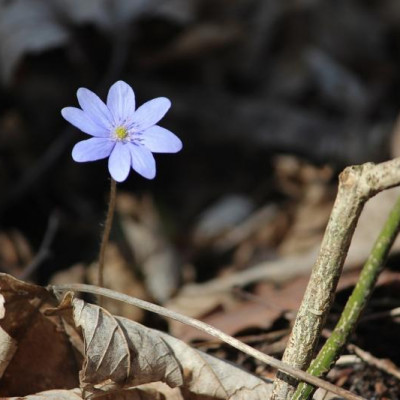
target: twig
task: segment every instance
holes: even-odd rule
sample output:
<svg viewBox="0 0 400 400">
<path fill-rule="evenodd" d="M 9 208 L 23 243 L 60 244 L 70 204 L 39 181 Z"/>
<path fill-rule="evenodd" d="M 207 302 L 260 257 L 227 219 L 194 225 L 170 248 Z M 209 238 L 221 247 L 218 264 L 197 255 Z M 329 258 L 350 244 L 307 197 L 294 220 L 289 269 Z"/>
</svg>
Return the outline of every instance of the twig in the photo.
<svg viewBox="0 0 400 400">
<path fill-rule="evenodd" d="M 332 304 L 336 287 L 359 216 L 366 201 L 381 191 L 396 186 L 400 184 L 400 158 L 379 164 L 368 163 L 358 166 L 347 167 L 340 175 L 338 193 L 321 246 L 320 252 L 314 267 L 301 305 L 297 315 L 290 339 L 282 360 L 286 363 L 300 369 L 307 368 L 312 358 L 325 320 Z M 274 385 L 273 398 L 278 400 L 290 398 L 297 383 L 294 379 L 282 373 L 278 373 Z"/>
<path fill-rule="evenodd" d="M 247 343 L 264 343 L 274 342 L 283 338 L 289 334 L 289 329 L 282 329 L 282 330 L 267 332 L 268 333 L 250 335 L 240 336 L 235 337 L 242 342 Z M 208 340 L 206 341 L 196 342 L 192 344 L 193 347 L 200 348 L 209 348 L 218 347 L 222 344 L 220 340 Z"/>
<path fill-rule="evenodd" d="M 400 380 L 400 371 L 398 367 L 389 360 L 376 358 L 371 354 L 352 344 L 348 346 L 349 351 L 353 352 L 362 360 L 370 365 L 372 365 L 384 372 L 395 377 L 396 379 Z"/>
<path fill-rule="evenodd" d="M 287 281 L 292 278 L 309 272 L 312 264 L 315 259 L 317 252 L 313 249 L 310 251 L 296 257 L 293 256 L 270 261 L 262 262 L 243 271 L 240 271 L 233 274 L 213 279 L 205 283 L 197 284 L 191 284 L 184 287 L 180 294 L 188 296 L 205 296 L 220 292 L 228 291 L 235 287 L 242 287 L 261 280 L 267 280 L 276 283 L 282 283 Z"/>
<path fill-rule="evenodd" d="M 53 165 L 60 159 L 65 149 L 72 141 L 74 137 L 72 134 L 74 129 L 67 126 L 51 144 L 43 155 L 38 160 L 35 164 L 25 170 L 23 174 L 15 184 L 4 195 L 0 202 L 0 216 L 6 211 L 10 204 L 14 203 L 18 199 L 31 190 L 49 169 Z"/>
<path fill-rule="evenodd" d="M 400 197 L 396 203 L 386 221 L 361 272 L 359 279 L 352 293 L 347 302 L 339 320 L 333 331 L 315 359 L 307 370 L 310 374 L 321 377 L 325 375 L 330 369 L 334 362 L 339 356 L 353 331 L 365 306 L 371 295 L 379 275 L 382 270 L 391 247 L 397 235 L 400 228 Z M 292 400 L 304 400 L 309 398 L 315 390 L 312 386 L 301 383 L 296 390 Z"/>
<path fill-rule="evenodd" d="M 339 357 L 335 364 L 337 366 L 345 367 L 349 366 L 353 366 L 353 367 L 358 364 L 362 363 L 362 361 L 360 358 L 353 354 L 347 354 Z"/>
<path fill-rule="evenodd" d="M 48 221 L 45 234 L 43 238 L 42 242 L 37 253 L 31 262 L 25 268 L 20 274 L 19 279 L 23 280 L 27 280 L 48 257 L 50 256 L 51 252 L 50 248 L 55 236 L 59 226 L 59 214 L 57 211 L 53 211 L 50 215 Z"/>
<path fill-rule="evenodd" d="M 303 371 L 299 370 L 288 365 L 245 344 L 215 328 L 201 321 L 191 318 L 157 305 L 120 293 L 104 288 L 100 288 L 95 286 L 82 284 L 65 284 L 59 285 L 49 286 L 49 289 L 55 291 L 76 291 L 90 293 L 100 296 L 104 296 L 118 300 L 180 322 L 200 330 L 227 343 L 233 347 L 273 367 L 304 381 L 325 389 L 349 400 L 362 400 L 363 398 L 323 380 L 312 376 Z"/>
<path fill-rule="evenodd" d="M 400 316 L 400 307 L 396 307 L 396 308 L 389 310 L 380 312 L 372 313 L 361 318 L 360 323 L 363 323 L 371 321 L 378 319 L 387 318 L 395 318 Z"/>
<path fill-rule="evenodd" d="M 105 224 L 104 230 L 101 243 L 99 255 L 98 274 L 98 286 L 102 287 L 104 286 L 103 277 L 104 268 L 105 252 L 108 242 L 113 220 L 115 208 L 116 198 L 116 182 L 113 178 L 109 178 L 111 179 L 110 190 L 110 194 L 107 214 Z"/>
</svg>

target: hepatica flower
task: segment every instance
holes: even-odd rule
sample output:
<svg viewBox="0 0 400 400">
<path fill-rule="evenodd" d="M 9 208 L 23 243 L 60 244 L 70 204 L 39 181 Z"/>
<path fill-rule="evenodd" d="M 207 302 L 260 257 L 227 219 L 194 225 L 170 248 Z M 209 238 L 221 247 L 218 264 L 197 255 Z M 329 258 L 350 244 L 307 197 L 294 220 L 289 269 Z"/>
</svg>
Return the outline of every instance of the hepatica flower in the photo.
<svg viewBox="0 0 400 400">
<path fill-rule="evenodd" d="M 93 92 L 85 88 L 78 89 L 77 94 L 78 101 L 81 108 L 69 107 L 62 109 L 62 115 L 66 120 L 86 134 L 91 135 L 92 138 L 78 142 L 74 147 L 72 153 L 73 159 L 78 162 L 86 162 L 98 160 L 109 157 L 108 162 L 109 171 L 113 179 L 118 182 L 124 181 L 128 176 L 131 167 L 138 173 L 148 179 L 154 179 L 156 172 L 155 160 L 152 153 L 174 153 L 180 151 L 182 147 L 182 143 L 178 137 L 168 130 L 157 125 L 171 106 L 171 102 L 165 97 L 156 98 L 147 102 L 135 110 L 135 96 L 132 88 L 126 82 L 118 81 L 109 88 L 106 104 Z"/>
</svg>

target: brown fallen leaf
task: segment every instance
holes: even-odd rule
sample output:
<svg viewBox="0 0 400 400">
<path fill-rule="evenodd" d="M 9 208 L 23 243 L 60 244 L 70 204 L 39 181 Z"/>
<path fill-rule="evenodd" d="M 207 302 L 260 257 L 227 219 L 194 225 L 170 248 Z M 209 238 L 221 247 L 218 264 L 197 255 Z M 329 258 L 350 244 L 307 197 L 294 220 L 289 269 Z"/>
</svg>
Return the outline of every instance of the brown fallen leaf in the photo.
<svg viewBox="0 0 400 400">
<path fill-rule="evenodd" d="M 245 297 L 249 297 L 247 301 L 227 300 L 232 296 L 232 292 L 218 292 L 201 296 L 181 294 L 168 303 L 168 308 L 191 316 L 209 324 L 221 330 L 230 335 L 236 335 L 245 329 L 255 328 L 268 329 L 277 319 L 288 311 L 296 312 L 299 307 L 309 280 L 307 275 L 296 277 L 280 286 L 264 281 L 255 284 L 251 293 L 237 291 Z M 195 340 L 211 340 L 209 335 L 190 326 L 183 325 L 175 321 L 169 321 L 170 330 L 174 336 L 186 342 L 191 342 Z M 348 270 L 343 272 L 338 284 L 337 291 L 350 288 L 356 284 L 360 274 L 360 270 Z M 380 275 L 376 285 L 378 287 L 399 278 L 399 273 L 385 270 Z"/>
<path fill-rule="evenodd" d="M 140 199 L 128 194 L 122 193 L 117 198 L 117 208 L 122 229 L 127 243 L 131 251 L 136 266 L 143 275 L 146 288 L 153 298 L 159 302 L 163 303 L 168 300 L 180 285 L 181 277 L 181 271 L 179 258 L 177 253 L 174 249 L 165 233 L 165 228 L 160 215 L 151 197 L 147 195 Z"/>
<path fill-rule="evenodd" d="M 78 384 L 78 366 L 72 348 L 59 317 L 48 317 L 43 314 L 43 310 L 56 304 L 55 298 L 47 291 L 41 287 L 25 283 L 5 274 L 0 274 L 0 292 L 5 301 L 3 312 L 4 316 L 0 321 L 1 334 L 0 347 L 0 368 L 3 373 L 0 382 L 0 396 L 22 396 L 41 391 L 58 388 L 75 388 Z"/>
<path fill-rule="evenodd" d="M 329 217 L 334 199 L 334 192 L 330 183 L 333 174 L 331 168 L 327 167 L 316 167 L 298 158 L 291 156 L 279 156 L 274 158 L 275 168 L 281 190 L 292 198 L 292 208 L 291 215 L 292 223 L 279 247 L 278 251 L 281 256 L 286 256 L 295 255 L 309 250 L 319 245 Z"/>
<path fill-rule="evenodd" d="M 165 333 L 147 328 L 133 321 L 120 317 L 115 317 L 99 307 L 67 295 L 60 306 L 62 310 L 68 310 L 69 305 L 73 307 L 73 317 L 77 326 L 81 328 L 85 341 L 85 361 L 80 375 L 81 387 L 86 393 L 103 394 L 151 382 L 164 382 L 171 387 L 180 387 L 185 399 L 189 398 L 236 399 L 264 399 L 270 396 L 271 385 L 264 381 L 228 363 L 194 349 Z"/>
<path fill-rule="evenodd" d="M 181 313 L 187 316 L 205 321 L 205 317 L 212 314 L 216 310 L 220 310 L 226 308 L 226 305 L 230 304 L 235 301 L 231 293 L 227 291 L 226 292 L 212 293 L 206 296 L 191 296 L 190 293 L 187 297 L 184 292 L 181 292 L 167 303 L 166 307 L 171 310 Z M 186 332 L 191 332 L 197 337 L 202 337 L 211 338 L 207 334 L 194 329 L 189 326 L 185 325 L 173 320 L 168 321 L 169 327 L 169 332 L 176 337 L 187 342 L 190 338 L 186 336 Z"/>
<path fill-rule="evenodd" d="M 107 247 L 105 255 L 104 276 L 104 282 L 105 286 L 113 290 L 146 300 L 150 297 L 139 278 L 130 264 L 126 261 L 121 252 L 116 244 L 110 242 Z M 104 298 L 102 305 L 113 314 L 119 315 L 137 321 L 142 321 L 146 313 L 141 309 L 133 307 L 121 302 L 116 301 L 112 299 Z M 88 270 L 87 278 L 90 283 L 97 284 L 98 276 L 98 263 L 93 263 Z"/>
<path fill-rule="evenodd" d="M 272 260 L 264 261 L 254 265 L 245 270 L 228 275 L 215 278 L 204 283 L 189 284 L 182 287 L 177 296 L 193 300 L 195 296 L 204 298 L 213 294 L 225 292 L 236 286 L 245 286 L 262 280 L 281 284 L 300 275 L 309 274 L 318 254 L 319 244 L 305 252 Z M 344 270 L 359 268 L 366 261 L 377 235 L 400 193 L 400 188 L 392 188 L 378 194 L 367 202 L 362 212 L 344 264 Z M 396 238 L 391 250 L 391 254 L 399 253 L 400 249 L 400 237 Z"/>
<path fill-rule="evenodd" d="M 389 214 L 396 201 L 400 195 L 400 187 L 395 187 L 381 192 L 369 200 L 366 204 L 360 216 L 349 250 L 345 265 L 345 268 L 353 265 L 361 266 L 363 262 L 365 262 L 373 245 Z M 398 253 L 400 250 L 400 237 L 398 236 L 392 246 L 391 250 L 391 254 Z"/>
<path fill-rule="evenodd" d="M 19 274 L 24 266 L 28 264 L 33 258 L 32 251 L 27 240 L 19 231 L 12 230 L 8 232 L 0 232 L 0 266 L 3 271 L 7 271 L 11 274 Z"/>
<path fill-rule="evenodd" d="M 237 24 L 219 24 L 208 23 L 191 26 L 191 29 L 183 31 L 171 45 L 167 47 L 161 52 L 145 60 L 144 64 L 147 65 L 170 63 L 178 60 L 197 59 L 202 56 L 221 50 L 233 44 L 239 40 L 243 33 L 241 27 Z"/>
<path fill-rule="evenodd" d="M 15 340 L 9 335 L 0 327 L 0 378 L 3 376 L 4 372 L 8 366 L 14 355 L 17 350 L 17 344 Z M 0 319 L 4 318 L 5 314 L 5 309 L 4 304 L 5 300 L 3 295 L 0 294 Z"/>
<path fill-rule="evenodd" d="M 117 392 L 113 394 L 108 394 L 101 397 L 102 400 L 179 400 L 184 400 L 180 393 L 179 389 L 173 389 L 159 382 L 145 385 L 132 389 L 125 390 L 121 392 Z M 2 400 L 82 400 L 83 398 L 81 389 L 76 388 L 71 390 L 50 390 L 22 397 L 12 397 L 2 398 Z"/>
<path fill-rule="evenodd" d="M 49 284 L 54 285 L 70 283 L 85 283 L 86 271 L 84 263 L 79 263 L 73 265 L 67 269 L 55 272 L 50 279 Z"/>
<path fill-rule="evenodd" d="M 64 390 L 60 389 L 45 391 L 34 394 L 29 395 L 22 397 L 6 397 L 1 400 L 82 400 L 81 390 L 78 388 L 70 390 Z"/>
</svg>

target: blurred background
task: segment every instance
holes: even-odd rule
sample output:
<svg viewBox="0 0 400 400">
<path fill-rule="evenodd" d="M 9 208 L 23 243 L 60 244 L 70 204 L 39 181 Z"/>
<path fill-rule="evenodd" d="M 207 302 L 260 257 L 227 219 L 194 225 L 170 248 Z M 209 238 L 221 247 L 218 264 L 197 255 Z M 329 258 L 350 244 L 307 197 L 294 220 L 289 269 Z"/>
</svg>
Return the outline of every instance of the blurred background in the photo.
<svg viewBox="0 0 400 400">
<path fill-rule="evenodd" d="M 76 90 L 85 86 L 104 98 L 111 84 L 122 78 L 134 88 L 138 104 L 162 95 L 172 100 L 172 107 L 161 125 L 180 136 L 185 148 L 176 155 L 156 155 L 157 177 L 151 182 L 132 172 L 126 182 L 118 185 L 117 215 L 107 256 L 106 286 L 165 304 L 196 317 L 210 316 L 209 321 L 233 334 L 254 327 L 264 331 L 290 326 L 291 316 L 285 312 L 297 309 L 336 194 L 337 174 L 347 165 L 370 161 L 377 162 L 400 155 L 400 132 L 396 124 L 400 103 L 400 2 L 394 0 L 0 0 L 0 271 L 43 284 L 51 282 L 95 282 L 93 275 L 107 205 L 109 178 L 106 161 L 78 164 L 71 159 L 72 146 L 86 136 L 66 123 L 59 112 L 64 106 L 77 106 Z M 372 205 L 364 223 L 360 221 L 359 234 L 346 266 L 360 268 L 397 194 L 390 193 Z M 368 347 L 379 334 L 383 341 L 373 346 L 376 354 L 400 361 L 400 352 L 389 345 L 400 334 L 396 320 L 389 320 L 378 327 L 372 324 L 358 342 Z M 400 306 L 398 264 L 394 256 L 378 302 L 373 311 L 382 311 L 383 297 L 387 308 Z M 190 341 L 194 334 L 169 325 L 172 334 Z M 114 311 L 143 321 L 142 313 L 118 309 Z M 341 287 L 352 287 L 358 275 L 353 273 Z M 286 280 L 304 274 L 303 278 L 288 285 Z M 343 305 L 348 291 L 340 298 L 337 310 Z M 280 355 L 282 346 L 267 351 Z M 264 301 L 275 306 L 266 311 Z"/>
<path fill-rule="evenodd" d="M 243 251 L 241 268 L 251 262 L 276 256 L 275 251 L 293 222 L 296 206 L 308 191 L 304 187 L 315 181 L 333 184 L 329 197 L 334 193 L 336 174 L 348 164 L 385 160 L 400 153 L 395 126 L 400 102 L 400 6 L 397 0 L 374 1 L 348 0 L 146 0 L 1 0 L 0 5 L 0 207 L 2 251 L 0 257 L 0 268 L 19 274 L 31 262 L 50 230 L 45 256 L 35 261 L 34 277 L 44 284 L 54 271 L 62 270 L 77 262 L 95 260 L 107 200 L 109 180 L 105 161 L 83 164 L 73 163 L 70 154 L 73 144 L 86 136 L 60 118 L 60 108 L 76 104 L 76 89 L 82 86 L 90 88 L 104 98 L 110 85 L 121 78 L 133 86 L 139 104 L 159 95 L 171 98 L 173 106 L 162 124 L 183 139 L 185 149 L 177 155 L 157 155 L 157 178 L 150 182 L 133 173 L 125 183 L 119 185 L 119 192 L 132 195 L 121 207 L 136 220 L 144 217 L 143 206 L 156 214 L 163 233 L 178 251 L 182 262 L 195 265 L 189 280 L 206 280 L 215 274 L 215 268 L 232 263 L 232 251 L 241 239 L 217 252 L 201 251 L 213 240 L 267 205 L 275 207 L 263 221 L 268 225 L 284 207 L 286 213 L 256 249 Z"/>
<path fill-rule="evenodd" d="M 46 255 L 36 273 L 40 281 L 46 280 L 52 271 L 65 268 L 78 261 L 95 260 L 109 184 L 106 161 L 76 165 L 70 155 L 73 144 L 86 136 L 67 124 L 60 116 L 62 106 L 77 105 L 76 90 L 81 86 L 91 88 L 104 99 L 110 84 L 122 78 L 134 87 L 139 104 L 159 95 L 169 97 L 174 105 L 162 124 L 183 139 L 185 149 L 177 155 L 157 155 L 157 178 L 150 182 L 133 173 L 118 190 L 151 199 L 171 239 L 185 257 L 192 257 L 192 235 L 211 237 L 239 222 L 265 203 L 298 200 L 295 187 L 285 188 L 284 179 L 300 180 L 300 164 L 305 162 L 322 168 L 323 180 L 335 179 L 338 171 L 350 164 L 387 159 L 397 153 L 395 123 L 399 106 L 400 6 L 397 1 L 239 0 L 67 0 L 2 0 L 0 8 L 0 71 L 1 75 L 0 110 L 0 218 L 4 231 L 14 230 L 23 237 L 32 254 L 37 252 L 51 221 L 58 220 L 50 258 Z M 207 279 L 207 273 L 215 274 L 209 265 L 206 271 L 199 267 L 198 279 Z"/>
</svg>

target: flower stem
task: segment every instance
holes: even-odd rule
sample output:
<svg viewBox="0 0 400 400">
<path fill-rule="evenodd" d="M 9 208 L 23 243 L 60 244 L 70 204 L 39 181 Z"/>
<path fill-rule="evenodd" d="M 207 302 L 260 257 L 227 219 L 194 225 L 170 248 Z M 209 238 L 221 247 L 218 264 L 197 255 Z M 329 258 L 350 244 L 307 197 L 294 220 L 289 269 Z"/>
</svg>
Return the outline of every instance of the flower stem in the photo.
<svg viewBox="0 0 400 400">
<path fill-rule="evenodd" d="M 108 208 L 104 229 L 99 253 L 98 276 L 98 286 L 103 287 L 104 283 L 103 277 L 104 273 L 104 267 L 105 253 L 109 238 L 113 220 L 115 208 L 116 198 L 116 181 L 111 177 L 110 194 Z"/>
<path fill-rule="evenodd" d="M 396 203 L 382 229 L 362 270 L 357 284 L 348 300 L 339 320 L 335 328 L 315 359 L 312 362 L 307 372 L 314 376 L 321 377 L 325 375 L 339 356 L 355 327 L 360 315 L 364 308 L 372 292 L 378 277 L 383 268 L 390 249 L 400 229 L 400 197 Z M 315 390 L 314 386 L 300 382 L 291 400 L 304 400 L 310 398 Z"/>
</svg>

